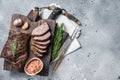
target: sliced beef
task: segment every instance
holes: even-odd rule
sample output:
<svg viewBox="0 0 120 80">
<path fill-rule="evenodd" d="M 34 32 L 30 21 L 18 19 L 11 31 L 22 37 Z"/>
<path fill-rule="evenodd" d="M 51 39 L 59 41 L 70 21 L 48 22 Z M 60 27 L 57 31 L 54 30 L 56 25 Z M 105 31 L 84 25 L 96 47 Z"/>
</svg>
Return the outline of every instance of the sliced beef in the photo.
<svg viewBox="0 0 120 80">
<path fill-rule="evenodd" d="M 32 43 L 31 42 L 31 46 L 38 47 L 36 48 L 42 49 L 46 49 L 47 47 L 48 46 L 43 46 Z"/>
<path fill-rule="evenodd" d="M 17 70 L 23 69 L 26 59 L 25 57 L 29 56 L 28 55 L 26 51 L 24 54 L 18 57 L 15 61 L 11 62 L 13 67 Z"/>
<path fill-rule="evenodd" d="M 50 42 L 50 40 L 44 41 L 40 42 L 42 41 L 38 41 L 32 40 L 32 43 L 40 45 L 47 46 Z"/>
<path fill-rule="evenodd" d="M 15 61 L 15 59 L 16 58 L 20 56 L 21 55 L 23 55 L 26 50 L 27 52 L 27 46 L 26 48 L 27 42 L 28 38 L 29 40 L 29 35 L 28 34 L 24 34 L 20 32 L 16 32 L 12 31 L 14 32 L 11 31 L 9 35 L 10 35 L 7 41 L 7 43 L 6 43 L 1 55 L 3 55 L 1 56 L 9 60 L 10 61 Z M 16 52 L 15 58 L 14 56 L 13 56 L 12 52 L 13 46 L 14 41 L 17 41 L 18 45 Z M 25 59 L 27 58 L 26 56 Z M 21 39 L 20 40 L 20 38 L 21 38 Z"/>
<path fill-rule="evenodd" d="M 44 41 L 50 38 L 51 34 L 52 33 L 48 32 L 47 33 L 41 36 L 37 37 L 36 36 L 32 39 L 40 41 Z"/>
<path fill-rule="evenodd" d="M 47 50 L 43 50 L 36 47 L 32 47 L 32 49 L 37 51 L 41 54 L 45 53 Z"/>
<path fill-rule="evenodd" d="M 49 26 L 48 26 L 47 22 L 43 22 L 43 23 L 32 31 L 31 35 L 34 36 L 38 36 L 39 35 L 40 36 L 44 34 L 49 30 Z"/>
<path fill-rule="evenodd" d="M 43 57 L 43 55 L 38 52 L 38 51 L 33 49 L 32 47 L 31 50 L 35 56 L 39 57 Z"/>
<path fill-rule="evenodd" d="M 17 63 L 24 61 L 26 59 L 24 57 L 28 56 L 28 55 L 25 51 L 24 55 L 19 56 L 16 60 L 16 64 Z"/>
<path fill-rule="evenodd" d="M 39 51 L 35 49 L 34 46 L 31 46 L 31 50 L 35 56 L 40 57 L 44 56 L 39 52 L 37 52 Z"/>
<path fill-rule="evenodd" d="M 19 46 L 18 50 L 21 49 L 25 48 L 24 47 L 23 45 L 25 44 L 20 44 L 22 43 L 18 44 L 18 48 Z"/>
</svg>

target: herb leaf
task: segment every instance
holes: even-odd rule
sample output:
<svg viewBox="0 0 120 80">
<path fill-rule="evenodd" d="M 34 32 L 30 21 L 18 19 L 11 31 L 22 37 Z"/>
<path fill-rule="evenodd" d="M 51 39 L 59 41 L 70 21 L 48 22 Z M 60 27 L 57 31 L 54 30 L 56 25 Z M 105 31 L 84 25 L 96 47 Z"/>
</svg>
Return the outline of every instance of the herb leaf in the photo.
<svg viewBox="0 0 120 80">
<path fill-rule="evenodd" d="M 17 40 L 14 40 L 12 47 L 12 55 L 15 57 L 18 45 L 18 44 Z"/>
<path fill-rule="evenodd" d="M 59 49 L 60 49 L 62 37 L 62 33 L 64 25 L 64 23 L 60 24 L 62 25 L 56 27 L 56 29 L 54 39 L 53 47 L 52 54 L 52 58 L 53 60 L 57 57 Z"/>
</svg>

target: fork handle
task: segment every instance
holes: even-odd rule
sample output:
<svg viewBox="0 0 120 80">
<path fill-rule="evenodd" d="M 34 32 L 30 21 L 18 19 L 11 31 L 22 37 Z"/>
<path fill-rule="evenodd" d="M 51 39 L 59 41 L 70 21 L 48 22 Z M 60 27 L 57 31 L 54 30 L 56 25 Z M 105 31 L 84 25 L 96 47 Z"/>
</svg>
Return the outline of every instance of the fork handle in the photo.
<svg viewBox="0 0 120 80">
<path fill-rule="evenodd" d="M 53 72 L 55 72 L 59 66 L 63 59 L 66 52 L 66 50 L 63 50 L 62 53 L 56 63 L 53 68 Z"/>
</svg>

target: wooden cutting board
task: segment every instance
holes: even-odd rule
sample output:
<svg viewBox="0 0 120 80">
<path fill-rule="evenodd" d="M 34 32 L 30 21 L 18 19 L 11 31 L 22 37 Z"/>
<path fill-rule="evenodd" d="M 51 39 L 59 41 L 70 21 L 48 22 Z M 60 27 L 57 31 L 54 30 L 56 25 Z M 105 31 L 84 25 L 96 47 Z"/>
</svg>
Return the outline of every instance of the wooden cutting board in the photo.
<svg viewBox="0 0 120 80">
<path fill-rule="evenodd" d="M 27 15 L 29 16 L 26 16 L 18 14 L 13 14 L 12 17 L 10 28 L 10 32 L 12 30 L 19 31 L 25 33 L 31 34 L 32 30 L 38 26 L 38 23 L 39 25 L 42 21 L 46 21 L 50 27 L 51 34 L 52 34 L 51 38 L 51 42 L 52 42 L 53 42 L 55 27 L 56 27 L 56 23 L 55 20 L 49 20 L 51 19 L 44 20 L 40 20 L 39 12 L 36 10 L 31 10 L 29 14 Z M 48 51 L 44 56 L 44 57 L 40 59 L 42 60 L 44 65 L 43 69 L 38 75 L 44 76 L 48 76 L 49 72 L 49 67 L 51 59 L 51 55 L 52 53 L 51 52 L 53 43 L 50 44 L 48 50 Z M 29 29 L 25 31 L 24 30 L 20 30 L 16 28 L 14 28 L 13 23 L 14 20 L 17 19 L 18 18 L 23 19 L 21 20 L 25 22 L 28 21 L 29 23 Z M 5 58 L 4 60 L 4 70 L 14 71 L 14 69 L 11 65 L 11 63 L 9 63 Z M 62 45 L 68 36 L 69 36 L 67 32 L 63 31 L 63 38 L 61 44 Z M 5 47 L 4 45 L 4 47 L 3 50 Z"/>
</svg>

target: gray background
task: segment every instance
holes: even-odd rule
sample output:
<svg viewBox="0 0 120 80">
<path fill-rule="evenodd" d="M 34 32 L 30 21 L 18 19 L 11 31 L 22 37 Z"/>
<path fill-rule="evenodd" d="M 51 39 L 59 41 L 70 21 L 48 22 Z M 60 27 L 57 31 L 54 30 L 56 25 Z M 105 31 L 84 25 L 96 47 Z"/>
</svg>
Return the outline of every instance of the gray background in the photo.
<svg viewBox="0 0 120 80">
<path fill-rule="evenodd" d="M 56 3 L 59 4 L 71 13 L 72 13 L 81 20 L 82 24 L 82 33 L 79 39 L 80 42 L 82 46 L 82 48 L 76 51 L 72 54 L 65 57 L 62 64 L 60 66 L 56 73 L 52 74 L 50 70 L 50 74 L 48 77 L 36 76 L 32 77 L 25 75 L 27 74 L 19 73 L 14 73 L 2 70 L 3 60 L 4 59 L 0 59 L 0 80 L 120 80 L 119 78 L 120 74 L 120 0 L 58 0 L 10 0 L 0 0 L 0 53 L 7 39 L 11 17 L 12 13 L 20 13 L 26 15 L 30 10 L 36 6 L 47 6 L 52 3 Z"/>
</svg>

